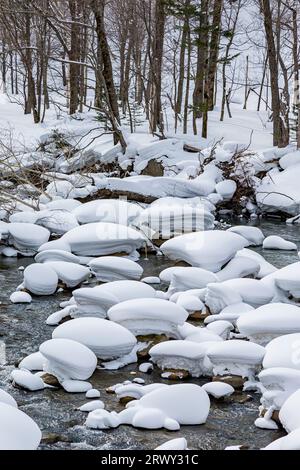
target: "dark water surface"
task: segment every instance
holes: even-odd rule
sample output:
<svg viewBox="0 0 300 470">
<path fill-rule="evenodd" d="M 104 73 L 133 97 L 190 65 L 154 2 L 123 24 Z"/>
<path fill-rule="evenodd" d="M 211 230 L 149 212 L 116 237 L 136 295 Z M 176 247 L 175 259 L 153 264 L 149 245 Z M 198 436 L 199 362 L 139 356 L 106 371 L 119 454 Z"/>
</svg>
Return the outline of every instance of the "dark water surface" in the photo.
<svg viewBox="0 0 300 470">
<path fill-rule="evenodd" d="M 6 364 L 0 367 L 0 385 L 14 396 L 22 410 L 36 420 L 43 433 L 44 439 L 39 449 L 100 449 L 104 450 L 121 449 L 153 449 L 167 440 L 178 437 L 185 437 L 188 441 L 190 449 L 223 449 L 227 446 L 244 444 L 253 449 L 261 448 L 282 435 L 281 431 L 258 430 L 253 424 L 258 415 L 259 395 L 251 394 L 249 401 L 244 402 L 247 394 L 234 395 L 229 401 L 221 403 L 212 402 L 211 410 L 206 424 L 201 426 L 182 426 L 180 432 L 169 432 L 164 430 L 152 431 L 139 430 L 128 426 L 121 426 L 117 429 L 105 431 L 92 431 L 84 427 L 84 422 L 87 415 L 75 410 L 87 401 L 84 394 L 68 394 L 61 390 L 48 390 L 31 393 L 13 388 L 9 381 L 10 372 L 14 369 L 15 364 L 29 354 L 37 351 L 40 344 L 51 338 L 52 328 L 45 324 L 46 318 L 59 308 L 59 302 L 70 298 L 71 294 L 67 292 L 47 298 L 35 298 L 31 305 L 12 305 L 9 300 L 9 296 L 22 281 L 23 275 L 17 268 L 33 263 L 31 259 L 8 259 L 0 256 L 0 341 L 4 341 L 6 348 Z M 104 402 L 106 409 L 110 411 L 122 409 L 115 396 L 106 393 L 105 389 L 112 385 L 141 376 L 148 383 L 163 381 L 158 372 L 148 375 L 139 373 L 136 364 L 117 371 L 109 371 L 97 370 L 91 380 L 94 387 L 101 391 L 101 398 Z M 300 227 L 290 227 L 285 224 L 271 221 L 264 221 L 259 224 L 266 235 L 279 235 L 300 245 Z M 279 268 L 300 260 L 296 252 L 265 251 L 258 249 L 267 259 Z M 156 257 L 151 255 L 148 260 L 141 260 L 146 276 L 156 276 L 164 268 L 173 265 L 170 261 L 162 257 Z M 204 380 L 192 379 L 191 383 L 204 384 Z"/>
</svg>

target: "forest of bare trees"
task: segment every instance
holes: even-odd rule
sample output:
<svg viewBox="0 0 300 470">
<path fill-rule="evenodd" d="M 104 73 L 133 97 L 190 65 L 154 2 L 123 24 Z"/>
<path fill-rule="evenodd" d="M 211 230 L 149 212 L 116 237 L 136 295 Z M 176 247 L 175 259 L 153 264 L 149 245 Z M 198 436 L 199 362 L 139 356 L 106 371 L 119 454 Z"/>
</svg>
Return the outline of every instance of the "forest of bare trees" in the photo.
<svg viewBox="0 0 300 470">
<path fill-rule="evenodd" d="M 243 93 L 245 110 L 251 97 L 257 101 L 257 111 L 265 110 L 273 124 L 274 145 L 285 146 L 294 138 L 300 148 L 299 90 L 299 27 L 300 9 L 298 0 L 0 0 L 1 73 L 4 90 L 12 100 L 21 103 L 26 114 L 32 114 L 35 123 L 43 122 L 48 109 L 52 106 L 59 112 L 66 110 L 72 115 L 92 109 L 97 111 L 100 123 L 125 150 L 127 142 L 121 127 L 125 121 L 134 132 L 141 114 L 148 121 L 150 132 L 163 138 L 170 128 L 207 137 L 209 126 L 209 113 L 219 104 L 221 122 L 232 117 L 231 105 L 238 91 Z"/>
</svg>

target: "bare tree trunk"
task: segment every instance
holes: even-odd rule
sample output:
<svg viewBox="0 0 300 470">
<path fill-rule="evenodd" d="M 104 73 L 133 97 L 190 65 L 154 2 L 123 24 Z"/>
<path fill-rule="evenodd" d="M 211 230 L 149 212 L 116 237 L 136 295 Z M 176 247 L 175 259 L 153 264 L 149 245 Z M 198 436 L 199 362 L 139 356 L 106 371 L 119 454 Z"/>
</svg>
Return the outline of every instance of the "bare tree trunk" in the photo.
<svg viewBox="0 0 300 470">
<path fill-rule="evenodd" d="M 179 74 L 177 92 L 177 97 L 175 105 L 175 129 L 177 129 L 178 116 L 181 114 L 183 97 L 183 91 L 185 72 L 185 60 L 187 41 L 188 37 L 189 23 L 189 17 L 187 13 L 185 15 L 184 22 L 182 30 L 181 43 L 180 49 L 179 70 Z M 190 4 L 190 0 L 185 0 L 184 8 L 188 8 Z M 188 65 L 189 68 L 189 62 Z"/>
<path fill-rule="evenodd" d="M 215 82 L 216 73 L 218 61 L 219 48 L 221 27 L 221 20 L 223 5 L 223 0 L 215 0 L 214 5 L 213 14 L 212 29 L 210 45 L 210 49 L 209 64 L 207 76 L 207 86 L 208 98 L 207 96 L 208 104 L 208 110 L 211 111 L 214 109 L 214 95 L 216 83 Z"/>
<path fill-rule="evenodd" d="M 156 0 L 155 6 L 154 31 L 154 36 L 152 42 L 152 62 L 151 67 L 152 71 L 151 76 L 150 105 L 150 124 L 151 132 L 154 133 L 158 130 L 163 136 L 164 130 L 161 95 L 162 89 L 162 67 L 164 43 L 165 27 L 165 4 L 164 0 Z"/>
<path fill-rule="evenodd" d="M 193 95 L 193 127 L 194 135 L 197 135 L 197 125 L 196 120 L 202 117 L 203 113 L 204 99 L 204 81 L 206 76 L 206 72 L 208 63 L 208 12 L 209 0 L 202 0 L 201 4 L 200 21 L 199 29 L 197 53 L 197 70 L 196 74 L 195 87 Z"/>
<path fill-rule="evenodd" d="M 272 100 L 273 120 L 273 142 L 274 146 L 283 147 L 287 145 L 289 140 L 288 135 L 281 117 L 281 104 L 279 86 L 278 56 L 276 52 L 272 20 L 272 15 L 270 3 L 270 0 L 262 0 L 262 4 L 264 17 L 264 23 L 267 41 L 270 73 L 270 80 Z"/>
<path fill-rule="evenodd" d="M 71 27 L 71 44 L 69 58 L 70 62 L 69 69 L 69 109 L 70 115 L 74 114 L 78 111 L 79 103 L 79 88 L 80 66 L 81 41 L 80 34 L 81 32 L 78 23 L 78 18 L 80 10 L 79 0 L 69 0 L 69 6 L 71 17 L 72 22 Z"/>
<path fill-rule="evenodd" d="M 186 89 L 185 99 L 184 110 L 184 118 L 183 133 L 187 135 L 188 125 L 188 114 L 189 98 L 190 88 L 191 58 L 191 38 L 190 29 L 188 25 L 187 36 L 188 51 L 187 60 L 187 68 Z"/>
</svg>

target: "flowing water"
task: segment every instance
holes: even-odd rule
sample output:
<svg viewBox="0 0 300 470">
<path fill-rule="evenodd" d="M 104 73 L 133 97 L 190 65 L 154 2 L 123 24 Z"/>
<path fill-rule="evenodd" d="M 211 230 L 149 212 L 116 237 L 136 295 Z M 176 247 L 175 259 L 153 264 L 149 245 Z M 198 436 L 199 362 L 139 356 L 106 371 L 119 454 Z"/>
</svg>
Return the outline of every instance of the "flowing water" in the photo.
<svg viewBox="0 0 300 470">
<path fill-rule="evenodd" d="M 186 437 L 190 448 L 196 450 L 223 449 L 227 446 L 244 444 L 252 449 L 260 448 L 283 435 L 282 431 L 269 431 L 257 429 L 253 424 L 258 415 L 259 395 L 255 394 L 248 395 L 240 393 L 223 402 L 213 402 L 207 424 L 200 426 L 183 426 L 179 432 L 172 433 L 164 430 L 152 431 L 141 430 L 126 426 L 121 426 L 117 429 L 104 431 L 91 431 L 84 426 L 86 415 L 76 409 L 87 401 L 84 395 L 68 394 L 61 390 L 47 390 L 33 393 L 13 388 L 9 381 L 10 373 L 18 362 L 27 355 L 38 350 L 40 344 L 51 337 L 52 328 L 45 324 L 46 317 L 59 308 L 59 303 L 70 298 L 70 292 L 66 292 L 47 298 L 37 298 L 29 305 L 12 305 L 9 300 L 9 296 L 22 281 L 22 271 L 18 269 L 32 263 L 33 259 L 9 259 L 0 257 L 0 341 L 5 347 L 6 357 L 0 356 L 0 385 L 14 396 L 22 410 L 32 417 L 39 425 L 43 433 L 43 439 L 40 449 L 99 449 L 103 450 L 124 449 L 153 449 L 167 440 L 177 437 Z M 147 384 L 163 380 L 155 370 L 151 375 L 139 374 L 136 364 L 117 371 L 97 370 L 91 380 L 93 387 L 101 391 L 101 397 L 108 411 L 119 411 L 123 408 L 118 402 L 115 395 L 106 394 L 105 389 L 111 385 L 138 377 L 144 378 Z M 290 227 L 283 223 L 271 221 L 264 221 L 259 224 L 266 235 L 279 235 L 300 245 L 300 227 Z M 296 252 L 263 251 L 265 258 L 279 268 L 299 260 Z M 161 270 L 172 265 L 169 260 L 151 255 L 148 260 L 142 259 L 141 263 L 145 270 L 145 276 L 157 276 Z M 198 379 L 190 380 L 200 385 L 206 381 Z"/>
</svg>

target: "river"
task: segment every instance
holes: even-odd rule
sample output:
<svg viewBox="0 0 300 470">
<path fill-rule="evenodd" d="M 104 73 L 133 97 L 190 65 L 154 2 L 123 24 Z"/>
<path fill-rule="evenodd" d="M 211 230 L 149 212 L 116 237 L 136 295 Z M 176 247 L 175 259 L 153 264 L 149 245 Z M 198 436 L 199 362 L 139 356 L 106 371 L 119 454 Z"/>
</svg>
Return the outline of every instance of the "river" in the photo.
<svg viewBox="0 0 300 470">
<path fill-rule="evenodd" d="M 43 433 L 43 440 L 39 449 L 96 449 L 100 450 L 127 449 L 133 450 L 144 449 L 153 449 L 167 440 L 177 437 L 184 437 L 188 440 L 189 448 L 195 450 L 221 450 L 228 446 L 245 445 L 252 449 L 258 449 L 283 435 L 282 431 L 269 431 L 257 429 L 253 424 L 258 415 L 259 394 L 236 394 L 225 402 L 212 402 L 211 410 L 206 424 L 201 426 L 183 426 L 179 432 L 172 433 L 165 430 L 151 431 L 141 430 L 126 426 L 122 426 L 117 429 L 105 431 L 91 431 L 84 426 L 86 414 L 75 410 L 87 401 L 84 395 L 68 394 L 61 390 L 47 390 L 33 393 L 13 388 L 9 381 L 10 373 L 18 362 L 27 355 L 38 350 L 40 344 L 51 337 L 52 328 L 45 324 L 46 317 L 58 310 L 60 302 L 70 297 L 70 292 L 66 292 L 47 298 L 37 298 L 29 305 L 12 305 L 9 300 L 9 296 L 22 281 L 22 271 L 18 269 L 32 263 L 32 259 L 17 259 L 0 257 L 0 341 L 5 345 L 6 353 L 5 363 L 0 368 L 0 385 L 14 396 L 22 410 L 32 417 L 39 425 Z M 105 389 L 111 385 L 138 377 L 144 378 L 147 384 L 162 381 L 158 372 L 154 372 L 150 375 L 139 374 L 136 364 L 117 371 L 97 370 L 91 380 L 93 387 L 101 391 L 101 397 L 108 411 L 119 411 L 123 408 L 118 402 L 116 396 L 106 393 Z M 266 235 L 279 235 L 300 245 L 300 227 L 288 226 L 284 223 L 265 220 L 254 224 L 261 227 Z M 263 254 L 267 260 L 280 268 L 299 260 L 296 252 L 264 251 L 260 248 L 256 250 Z M 173 264 L 168 259 L 151 255 L 148 260 L 144 259 L 140 261 L 145 270 L 145 276 L 157 276 L 161 270 Z M 203 384 L 206 380 L 192 379 L 192 383 Z"/>
</svg>

